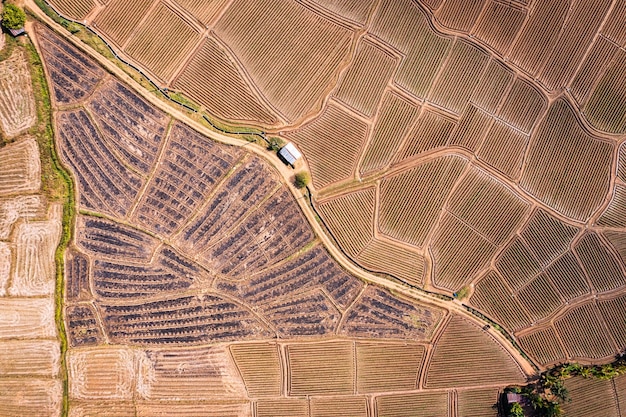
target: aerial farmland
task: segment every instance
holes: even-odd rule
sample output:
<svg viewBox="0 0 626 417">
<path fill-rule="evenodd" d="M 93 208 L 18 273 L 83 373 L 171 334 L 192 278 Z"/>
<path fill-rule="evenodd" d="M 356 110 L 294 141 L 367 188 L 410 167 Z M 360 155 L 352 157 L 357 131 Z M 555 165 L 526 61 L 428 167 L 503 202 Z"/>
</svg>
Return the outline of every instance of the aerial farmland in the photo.
<svg viewBox="0 0 626 417">
<path fill-rule="evenodd" d="M 383 417 L 626 417 L 626 144 L 626 1 L 619 0 L 5 0 L 0 58 L 0 416 Z"/>
</svg>

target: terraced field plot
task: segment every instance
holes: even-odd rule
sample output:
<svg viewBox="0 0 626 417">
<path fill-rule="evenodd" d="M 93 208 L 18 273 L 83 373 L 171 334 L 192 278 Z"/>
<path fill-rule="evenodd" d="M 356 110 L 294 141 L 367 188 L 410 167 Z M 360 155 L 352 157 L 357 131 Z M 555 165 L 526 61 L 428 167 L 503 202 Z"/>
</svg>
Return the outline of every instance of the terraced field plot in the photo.
<svg viewBox="0 0 626 417">
<path fill-rule="evenodd" d="M 351 415 L 447 415 L 493 415 L 487 406 L 506 384 L 523 382 L 525 374 L 490 330 L 467 318 L 468 307 L 499 324 L 540 368 L 564 362 L 607 363 L 626 348 L 623 308 L 626 288 L 626 239 L 624 197 L 624 8 L 622 2 L 603 0 L 589 2 L 460 0 L 225 2 L 97 2 L 51 0 L 65 15 L 81 17 L 126 57 L 149 73 L 160 86 L 181 90 L 216 118 L 259 126 L 298 145 L 313 179 L 308 190 L 316 214 L 303 214 L 278 172 L 251 152 L 214 142 L 158 110 L 55 35 L 42 32 L 40 43 L 55 100 L 59 150 L 77 183 L 79 208 L 75 244 L 65 266 L 68 276 L 65 312 L 72 349 L 94 352 L 108 343 L 129 354 L 130 384 L 113 391 L 117 409 L 143 415 L 165 410 L 175 394 L 150 395 L 152 353 L 168 345 L 183 359 L 219 341 L 239 371 L 228 401 L 207 396 L 204 405 L 223 415 L 341 415 L 340 402 Z M 367 380 L 369 362 L 382 361 L 378 352 L 396 352 L 387 388 Z M 392 293 L 361 281 L 341 268 L 353 262 L 401 291 Z M 466 307 L 447 301 L 417 302 L 399 295 L 415 287 L 460 300 Z M 99 407 L 97 396 L 79 393 L 71 400 L 86 413 Z M 265 390 L 250 362 L 258 353 L 270 377 Z M 182 414 L 200 413 L 202 408 L 186 398 L 175 407 Z M 325 246 L 319 230 L 326 232 L 349 261 Z M 6 211 L 35 213 L 37 202 L 24 202 Z M 453 374 L 460 357 L 467 359 L 466 374 Z M 0 270 L 0 281 L 9 282 L 14 273 Z M 195 382 L 205 380 L 201 370 L 191 370 Z M 317 213 L 322 227 L 308 225 Z M 104 381 L 116 380 L 102 369 Z"/>
</svg>

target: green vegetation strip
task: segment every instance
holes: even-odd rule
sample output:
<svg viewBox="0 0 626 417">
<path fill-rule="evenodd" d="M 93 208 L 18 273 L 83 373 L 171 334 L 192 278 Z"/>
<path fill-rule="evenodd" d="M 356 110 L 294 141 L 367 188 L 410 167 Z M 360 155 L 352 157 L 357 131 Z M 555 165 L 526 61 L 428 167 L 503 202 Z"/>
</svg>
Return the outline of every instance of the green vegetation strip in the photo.
<svg viewBox="0 0 626 417">
<path fill-rule="evenodd" d="M 52 120 L 50 96 L 41 60 L 33 44 L 29 42 L 25 45 L 30 66 L 33 83 L 33 91 L 37 107 L 38 122 L 31 133 L 36 137 L 40 149 L 41 157 L 42 183 L 43 191 L 49 199 L 63 204 L 62 232 L 60 242 L 55 253 L 56 275 L 55 298 L 55 318 L 59 335 L 61 355 L 61 379 L 63 387 L 62 416 L 68 416 L 68 379 L 66 359 L 68 344 L 63 317 L 64 295 L 64 253 L 72 239 L 75 210 L 74 184 L 70 175 L 63 167 L 56 152 Z"/>
</svg>

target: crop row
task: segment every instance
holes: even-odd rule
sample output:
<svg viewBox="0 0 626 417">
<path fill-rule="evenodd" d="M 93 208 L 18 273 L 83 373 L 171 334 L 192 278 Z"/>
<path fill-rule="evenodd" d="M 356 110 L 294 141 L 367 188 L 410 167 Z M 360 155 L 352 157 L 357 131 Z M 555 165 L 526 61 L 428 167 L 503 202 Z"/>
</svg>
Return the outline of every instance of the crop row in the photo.
<svg viewBox="0 0 626 417">
<path fill-rule="evenodd" d="M 34 138 L 30 137 L 14 143 L 9 144 L 0 149 L 0 196 L 2 196 L 39 190 L 41 186 L 41 170 L 38 145 Z"/>
<path fill-rule="evenodd" d="M 169 235 L 183 225 L 212 191 L 220 180 L 231 168 L 241 153 L 237 150 L 212 141 L 178 122 L 171 129 L 168 145 L 164 151 L 162 160 L 150 181 L 133 217 L 134 221 L 159 234 Z"/>
<path fill-rule="evenodd" d="M 61 157 L 72 169 L 76 177 L 79 189 L 80 205 L 84 208 L 107 213 L 121 217 L 126 216 L 141 188 L 143 181 L 138 175 L 125 166 L 118 156 L 113 151 L 118 144 L 110 144 L 101 137 L 96 128 L 95 124 L 85 111 L 81 109 L 59 113 L 57 117 L 58 135 Z"/>
<path fill-rule="evenodd" d="M 4 134 L 8 137 L 13 137 L 33 126 L 37 118 L 34 99 L 32 91 L 32 84 L 28 62 L 24 52 L 18 49 L 13 52 L 11 56 L 0 63 L 0 126 Z"/>
<path fill-rule="evenodd" d="M 65 308 L 65 314 L 70 345 L 72 347 L 94 346 L 104 342 L 104 338 L 93 307 L 89 305 L 70 305 Z"/>
<path fill-rule="evenodd" d="M 59 104 L 72 104 L 82 100 L 94 91 L 98 83 L 105 75 L 104 71 L 91 59 L 57 35 L 40 25 L 36 25 L 37 37 L 51 85 L 55 101 Z"/>
</svg>

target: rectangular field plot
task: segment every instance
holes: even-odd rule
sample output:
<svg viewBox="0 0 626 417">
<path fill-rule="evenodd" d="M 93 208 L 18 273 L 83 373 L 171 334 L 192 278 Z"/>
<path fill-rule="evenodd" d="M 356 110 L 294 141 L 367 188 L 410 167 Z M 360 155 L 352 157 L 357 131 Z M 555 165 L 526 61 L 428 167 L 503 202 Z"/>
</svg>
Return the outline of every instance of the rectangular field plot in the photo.
<svg viewBox="0 0 626 417">
<path fill-rule="evenodd" d="M 541 267 L 535 259 L 525 242 L 516 235 L 499 255 L 495 262 L 495 265 L 498 271 L 515 293 L 541 271 Z"/>
<path fill-rule="evenodd" d="M 213 19 L 228 2 L 227 0 L 212 0 L 208 1 L 204 0 L 176 0 L 177 3 L 206 25 L 208 25 Z"/>
<path fill-rule="evenodd" d="M 137 356 L 135 351 L 122 347 L 105 347 L 103 348 L 70 350 L 68 359 L 69 383 L 70 397 L 74 399 L 92 400 L 105 399 L 127 400 L 132 399 L 135 388 L 137 367 Z"/>
<path fill-rule="evenodd" d="M 586 276 L 581 266 L 572 252 L 569 251 L 552 263 L 549 267 L 545 269 L 547 275 L 564 300 L 568 301 L 572 299 L 591 292 Z"/>
<path fill-rule="evenodd" d="M 365 397 L 345 397 L 327 398 L 313 397 L 310 401 L 310 417 L 343 417 L 347 416 L 354 417 L 368 417 L 368 399 Z"/>
<path fill-rule="evenodd" d="M 595 41 L 589 53 L 582 63 L 580 68 L 577 72 L 570 85 L 570 90 L 573 96 L 580 105 L 584 105 L 591 94 L 597 82 L 611 62 L 618 50 L 618 46 L 601 36 L 598 36 Z"/>
<path fill-rule="evenodd" d="M 45 377 L 57 377 L 60 369 L 60 342 L 49 340 L 26 340 L 24 341 L 0 341 L 0 348 L 2 355 L 0 355 L 0 374 L 4 377 L 34 376 Z"/>
<path fill-rule="evenodd" d="M 616 395 L 612 381 L 608 380 L 601 380 L 594 378 L 584 378 L 579 376 L 565 380 L 564 384 L 570 395 L 572 400 L 563 404 L 563 413 L 569 417 L 583 417 L 593 415 L 608 417 L 619 417 L 620 413 L 618 406 Z"/>
<path fill-rule="evenodd" d="M 43 379 L 8 379 L 2 378 L 0 381 L 0 407 L 3 415 L 10 416 L 45 416 L 56 417 L 61 416 L 62 399 L 63 391 L 62 385 L 59 380 Z"/>
<path fill-rule="evenodd" d="M 486 69 L 471 98 L 471 102 L 490 113 L 494 114 L 504 98 L 509 86 L 513 80 L 515 74 L 509 67 L 495 59 L 492 59 Z"/>
<path fill-rule="evenodd" d="M 592 301 L 571 309 L 567 314 L 555 321 L 555 328 L 559 335 L 570 358 L 575 359 L 590 360 L 607 358 L 613 356 L 616 352 L 609 336 L 604 329 L 598 309 Z"/>
<path fill-rule="evenodd" d="M 598 306 L 604 320 L 613 339 L 617 344 L 619 346 L 626 346 L 626 295 L 621 295 L 614 298 L 599 301 Z"/>
<path fill-rule="evenodd" d="M 409 0 L 388 0 L 381 3 L 371 25 L 370 33 L 401 51 L 405 56 L 396 74 L 395 82 L 405 88 L 413 94 L 422 98 L 426 97 L 437 73 L 448 53 L 452 42 L 452 38 L 441 36 L 432 29 L 429 19 L 417 4 Z"/>
<path fill-rule="evenodd" d="M 356 342 L 357 386 L 357 393 L 370 393 L 390 391 L 406 391 L 416 389 L 420 372 L 426 352 L 424 346 L 418 345 L 368 342 Z"/>
<path fill-rule="evenodd" d="M 245 384 L 248 396 L 252 398 L 261 397 L 280 397 L 282 389 L 282 375 L 280 354 L 278 345 L 267 343 L 253 343 L 251 344 L 234 344 L 230 346 L 230 352 L 233 357 Z"/>
<path fill-rule="evenodd" d="M 337 99 L 369 118 L 373 115 L 387 85 L 396 67 L 396 58 L 372 43 L 365 40 L 359 43 L 356 54 L 351 65 L 343 76 L 338 88 L 334 94 Z"/>
<path fill-rule="evenodd" d="M 410 132 L 404 144 L 402 149 L 395 158 L 395 163 L 411 157 L 416 156 L 428 151 L 445 147 L 449 143 L 449 139 L 456 124 L 455 120 L 436 111 L 430 111 L 424 110 Z"/>
<path fill-rule="evenodd" d="M 55 289 L 56 275 L 55 253 L 61 237 L 62 208 L 58 203 L 50 206 L 49 215 L 50 219 L 46 221 L 37 221 L 19 224 L 14 230 L 13 242 L 16 247 L 16 253 L 13 279 L 8 290 L 9 295 L 24 296 L 52 295 Z"/>
<path fill-rule="evenodd" d="M 224 399 L 221 401 L 196 401 L 192 403 L 176 402 L 138 401 L 136 417 L 252 417 L 252 406 L 249 402 Z"/>
<path fill-rule="evenodd" d="M 212 141 L 178 122 L 171 129 L 169 141 L 163 155 L 163 160 L 153 177 L 140 201 L 134 216 L 134 221 L 161 235 L 169 235 L 183 225 L 214 188 L 223 176 L 230 170 L 240 154 L 239 150 Z"/>
<path fill-rule="evenodd" d="M 215 26 L 215 34 L 228 45 L 264 95 L 285 117 L 289 121 L 293 122 L 313 108 L 329 87 L 334 77 L 337 67 L 349 51 L 349 42 L 352 36 L 352 32 L 323 18 L 306 7 L 296 2 L 282 2 L 274 0 L 234 0 L 221 17 Z M 262 33 L 248 29 L 253 27 L 263 27 Z M 299 75 L 294 83 L 294 73 Z M 310 48 L 312 41 L 316 48 Z"/>
<path fill-rule="evenodd" d="M 0 62 L 0 126 L 6 137 L 13 137 L 34 125 L 37 117 L 32 89 L 32 84 L 29 66 L 26 56 L 21 50 L 16 49 L 9 58 Z"/>
<path fill-rule="evenodd" d="M 304 399 L 288 398 L 278 398 L 276 399 L 266 399 L 258 400 L 256 404 L 256 417 L 309 417 L 308 400 Z"/>
<path fill-rule="evenodd" d="M 0 304 L 0 339 L 15 338 L 54 338 L 57 336 L 56 325 L 54 317 L 55 311 L 54 298 L 22 298 L 12 297 L 10 298 L 3 298 Z"/>
<path fill-rule="evenodd" d="M 527 353 L 541 364 L 544 365 L 559 362 L 565 362 L 567 355 L 563 349 L 556 333 L 553 327 L 549 327 L 538 329 L 517 338 L 521 346 Z"/>
<path fill-rule="evenodd" d="M 81 21 L 85 18 L 96 5 L 95 0 L 53 0 L 49 2 L 64 16 L 66 16 L 74 20 Z"/>
<path fill-rule="evenodd" d="M 577 241 L 574 250 L 577 254 L 595 290 L 599 293 L 609 291 L 623 287 L 626 283 L 626 278 L 621 270 L 619 262 L 602 241 L 597 234 L 589 233 L 584 235 L 581 239 Z"/>
<path fill-rule="evenodd" d="M 457 391 L 457 417 L 497 417 L 499 416 L 497 404 L 498 404 L 500 391 L 496 388 L 485 388 L 487 389 L 465 390 L 461 390 Z"/>
<path fill-rule="evenodd" d="M 375 126 L 360 166 L 360 171 L 362 175 L 376 171 L 385 167 L 389 164 L 418 116 L 420 107 L 410 102 L 397 94 L 389 91 L 385 93 Z"/>
<path fill-rule="evenodd" d="M 473 152 L 480 146 L 484 138 L 492 123 L 493 119 L 490 115 L 481 110 L 477 107 L 471 104 L 466 107 L 450 138 L 449 143 L 450 146 L 455 145 L 463 147 Z"/>
<path fill-rule="evenodd" d="M 378 417 L 407 417 L 407 410 L 410 410 L 410 417 L 448 417 L 451 413 L 449 402 L 448 392 L 426 392 L 380 396 L 375 398 L 375 405 Z"/>
<path fill-rule="evenodd" d="M 181 62 L 200 41 L 200 34 L 164 3 L 159 2 L 147 15 L 137 30 L 134 31 L 124 49 L 127 53 L 149 71 L 161 80 L 167 82 L 171 79 Z M 156 43 L 155 39 L 160 39 Z"/>
<path fill-rule="evenodd" d="M 579 231 L 579 229 L 563 222 L 542 209 L 539 208 L 534 210 L 526 224 L 520 232 L 520 235 L 533 253 L 540 264 L 544 267 L 568 249 L 570 243 Z"/>
<path fill-rule="evenodd" d="M 195 401 L 246 398 L 246 390 L 237 369 L 231 360 L 229 353 L 225 347 L 199 348 L 191 348 L 182 349 L 162 349 L 146 350 L 142 365 L 146 376 L 138 385 L 139 394 L 145 399 L 170 400 L 191 400 Z"/>
<path fill-rule="evenodd" d="M 514 127 L 526 133 L 530 132 L 541 114 L 543 114 L 547 107 L 547 100 L 545 96 L 529 82 L 519 78 L 516 79 L 508 93 L 499 111 L 499 116 Z"/>
<path fill-rule="evenodd" d="M 135 404 L 131 401 L 121 401 L 102 400 L 98 401 L 88 401 L 82 402 L 76 401 L 72 401 L 69 410 L 68 417 L 83 417 L 90 416 L 113 417 L 136 417 Z"/>
<path fill-rule="evenodd" d="M 333 341 L 307 344 L 289 344 L 286 349 L 289 366 L 288 387 L 290 395 L 317 395 L 350 394 L 354 393 L 355 368 L 354 347 L 352 342 L 344 341 Z"/>
<path fill-rule="evenodd" d="M 0 196 L 4 196 L 13 194 L 30 192 L 39 190 L 41 186 L 41 170 L 38 145 L 33 137 L 28 138 L 5 146 L 0 150 Z"/>
<path fill-rule="evenodd" d="M 514 129 L 499 121 L 495 121 L 486 136 L 486 138 L 477 154 L 478 158 L 484 161 L 499 171 L 512 180 L 518 180 L 521 173 L 525 154 L 530 137 L 520 131 Z"/>
</svg>

